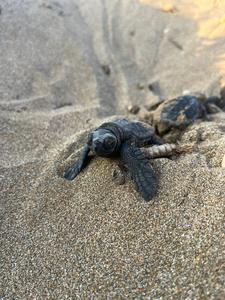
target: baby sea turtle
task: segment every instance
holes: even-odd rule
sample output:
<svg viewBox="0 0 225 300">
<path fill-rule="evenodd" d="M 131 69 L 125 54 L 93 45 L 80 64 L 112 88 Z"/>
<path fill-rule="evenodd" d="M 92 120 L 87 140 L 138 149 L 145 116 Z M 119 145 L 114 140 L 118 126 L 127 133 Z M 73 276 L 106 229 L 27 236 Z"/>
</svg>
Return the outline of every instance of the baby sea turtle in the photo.
<svg viewBox="0 0 225 300">
<path fill-rule="evenodd" d="M 154 133 L 154 129 L 150 126 L 141 122 L 131 122 L 125 119 L 117 119 L 117 120 L 103 124 L 99 127 L 89 134 L 87 142 L 83 149 L 79 159 L 65 172 L 64 177 L 69 180 L 73 180 L 78 175 L 88 162 L 88 155 L 91 151 L 95 156 L 110 157 L 114 157 L 119 159 L 122 164 L 126 166 L 131 174 L 131 177 L 134 181 L 139 192 L 146 201 L 150 201 L 156 193 L 157 189 L 157 181 L 152 167 L 149 161 L 144 154 L 139 148 L 142 147 L 154 145 L 161 145 L 160 141 Z"/>
<path fill-rule="evenodd" d="M 174 99 L 167 100 L 160 104 L 153 114 L 153 123 L 157 131 L 160 135 L 165 133 L 174 128 L 182 129 L 186 127 L 198 119 L 204 118 L 206 115 L 206 108 L 204 104 L 196 96 L 188 95 L 184 95 L 186 96 L 181 96 Z"/>
<path fill-rule="evenodd" d="M 220 98 L 216 96 L 209 97 L 207 98 L 204 94 L 198 93 L 194 93 L 196 94 L 180 96 L 176 98 L 167 100 L 161 103 L 152 114 L 152 122 L 158 134 L 162 135 L 168 132 L 173 129 L 177 129 L 181 130 L 185 128 L 199 119 L 207 119 L 207 114 L 214 113 L 221 111 L 224 104 L 224 101 Z"/>
</svg>

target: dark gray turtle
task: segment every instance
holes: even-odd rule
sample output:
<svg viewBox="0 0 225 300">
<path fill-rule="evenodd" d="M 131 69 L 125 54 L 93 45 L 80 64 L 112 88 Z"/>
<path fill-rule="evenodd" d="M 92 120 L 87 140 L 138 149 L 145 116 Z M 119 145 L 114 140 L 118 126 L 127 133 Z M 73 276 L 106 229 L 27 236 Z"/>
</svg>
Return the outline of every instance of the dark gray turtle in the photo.
<svg viewBox="0 0 225 300">
<path fill-rule="evenodd" d="M 139 147 L 142 147 L 161 144 L 158 138 L 155 136 L 153 128 L 141 122 L 130 122 L 124 119 L 119 119 L 111 122 L 105 123 L 89 134 L 87 143 L 84 148 L 79 159 L 65 172 L 64 177 L 69 180 L 73 180 L 78 175 L 88 162 L 88 155 L 91 151 L 95 156 L 110 157 L 114 157 L 119 159 L 122 164 L 126 166 L 131 173 L 131 177 L 134 181 L 137 187 L 137 189 L 145 200 L 148 201 L 155 195 L 157 188 L 157 184 L 153 169 L 149 162 Z"/>
<path fill-rule="evenodd" d="M 159 106 L 156 110 L 153 115 L 153 123 L 159 134 L 163 134 L 167 132 L 171 129 L 176 128 L 181 129 L 186 127 L 198 119 L 202 118 L 206 116 L 206 109 L 204 104 L 195 96 L 189 95 L 184 95 L 186 96 L 181 96 L 174 99 L 168 100 L 159 105 Z"/>
<path fill-rule="evenodd" d="M 157 132 L 162 135 L 168 132 L 172 129 L 183 129 L 185 128 L 199 119 L 207 119 L 207 114 L 219 112 L 223 109 L 224 105 L 224 100 L 216 96 L 212 96 L 207 98 L 204 94 L 196 93 L 192 95 L 188 95 L 180 96 L 176 98 L 167 100 L 161 103 L 153 113 L 152 116 L 152 122 Z"/>
</svg>

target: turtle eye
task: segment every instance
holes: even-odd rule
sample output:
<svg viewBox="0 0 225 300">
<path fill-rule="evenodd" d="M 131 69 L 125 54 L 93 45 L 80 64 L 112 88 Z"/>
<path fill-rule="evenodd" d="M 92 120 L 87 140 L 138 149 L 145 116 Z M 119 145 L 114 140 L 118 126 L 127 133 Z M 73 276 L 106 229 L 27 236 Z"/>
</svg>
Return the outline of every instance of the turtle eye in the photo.
<svg viewBox="0 0 225 300">
<path fill-rule="evenodd" d="M 106 137 L 108 138 L 105 138 L 104 142 L 104 146 L 109 149 L 113 147 L 115 143 L 115 142 L 114 138 L 110 137 Z"/>
</svg>

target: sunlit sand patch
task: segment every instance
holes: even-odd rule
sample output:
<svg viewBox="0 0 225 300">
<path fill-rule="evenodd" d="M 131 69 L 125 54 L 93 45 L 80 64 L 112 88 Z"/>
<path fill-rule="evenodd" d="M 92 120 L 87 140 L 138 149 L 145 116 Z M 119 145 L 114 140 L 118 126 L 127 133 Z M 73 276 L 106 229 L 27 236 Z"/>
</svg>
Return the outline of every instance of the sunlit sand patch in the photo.
<svg viewBox="0 0 225 300">
<path fill-rule="evenodd" d="M 225 37 L 225 1 L 213 0 L 195 0 L 191 1 L 187 0 L 163 0 L 159 1 L 153 0 L 140 0 L 140 4 L 150 5 L 165 12 L 172 12 L 186 16 L 186 17 L 194 19 L 198 24 L 199 29 L 198 30 L 198 35 L 203 38 L 210 39 L 214 39 L 220 37 Z"/>
<path fill-rule="evenodd" d="M 199 23 L 199 30 L 198 32 L 199 36 L 203 38 L 214 39 L 225 36 L 225 15 L 221 17 L 222 18 L 216 17 L 209 19 L 201 20 Z"/>
<path fill-rule="evenodd" d="M 198 27 L 197 35 L 202 39 L 202 45 L 205 47 L 210 47 L 214 45 L 219 38 L 225 38 L 225 0 L 192 0 L 194 1 L 186 0 L 163 0 L 159 1 L 153 0 L 139 0 L 140 3 L 144 5 L 150 5 L 166 13 L 172 13 L 182 15 L 188 18 L 192 19 L 197 23 Z M 220 56 L 216 58 L 216 66 L 220 74 L 224 79 L 221 80 L 225 83 L 225 54 L 221 54 Z"/>
</svg>

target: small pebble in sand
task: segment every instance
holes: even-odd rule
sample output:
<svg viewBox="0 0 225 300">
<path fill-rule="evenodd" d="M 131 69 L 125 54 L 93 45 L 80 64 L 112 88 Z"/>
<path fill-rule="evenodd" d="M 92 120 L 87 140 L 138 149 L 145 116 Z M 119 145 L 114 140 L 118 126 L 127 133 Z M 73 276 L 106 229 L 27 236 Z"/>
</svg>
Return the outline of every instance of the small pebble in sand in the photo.
<svg viewBox="0 0 225 300">
<path fill-rule="evenodd" d="M 163 34 L 167 34 L 170 30 L 169 28 L 165 28 L 163 32 L 165 33 Z"/>
<path fill-rule="evenodd" d="M 133 114 L 137 114 L 139 112 L 140 108 L 139 106 L 134 104 L 135 105 L 132 104 L 127 107 L 128 112 L 132 113 Z"/>
<path fill-rule="evenodd" d="M 182 95 L 188 95 L 193 93 L 189 90 L 183 90 Z"/>
<path fill-rule="evenodd" d="M 107 65 L 103 65 L 101 66 L 104 73 L 109 76 L 111 72 L 110 67 Z"/>
<path fill-rule="evenodd" d="M 142 90 L 144 89 L 144 84 L 140 83 L 137 84 L 137 89 Z"/>
</svg>

